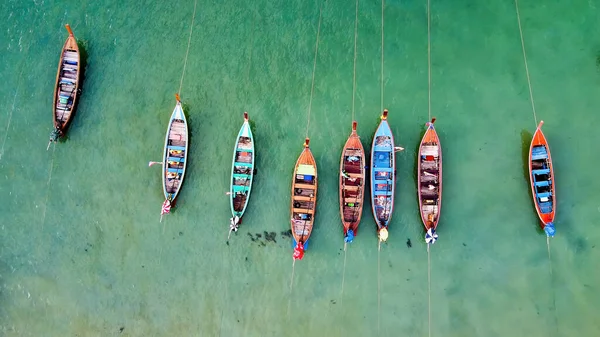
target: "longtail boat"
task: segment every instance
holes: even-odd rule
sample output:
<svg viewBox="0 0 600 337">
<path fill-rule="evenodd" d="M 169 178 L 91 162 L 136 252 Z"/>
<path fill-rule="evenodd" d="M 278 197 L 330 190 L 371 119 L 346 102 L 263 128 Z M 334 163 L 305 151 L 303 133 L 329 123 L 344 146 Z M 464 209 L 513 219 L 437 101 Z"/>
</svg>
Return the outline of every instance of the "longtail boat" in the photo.
<svg viewBox="0 0 600 337">
<path fill-rule="evenodd" d="M 442 184 L 442 151 L 440 141 L 434 126 L 436 118 L 432 118 L 431 122 L 426 123 L 427 128 L 419 146 L 417 174 L 418 172 L 418 195 L 420 212 L 421 218 L 426 230 L 425 238 L 426 244 L 434 244 L 438 237 L 436 230 L 441 210 Z"/>
<path fill-rule="evenodd" d="M 388 226 L 393 212 L 395 184 L 395 155 L 394 138 L 387 120 L 388 110 L 383 111 L 380 123 L 374 135 L 371 152 L 370 174 L 372 211 L 378 228 L 377 232 L 380 242 L 385 242 L 388 237 Z"/>
<path fill-rule="evenodd" d="M 69 25 L 67 23 L 66 28 L 69 34 L 62 49 L 56 78 L 53 102 L 53 119 L 54 129 L 51 133 L 48 148 L 50 143 L 58 141 L 59 138 L 65 135 L 70 122 L 75 112 L 76 105 L 79 92 L 79 84 L 81 68 L 80 59 L 80 52 L 74 35 Z"/>
<path fill-rule="evenodd" d="M 548 237 L 553 237 L 555 233 L 555 228 L 553 223 L 555 216 L 556 201 L 554 175 L 552 162 L 549 145 L 542 131 L 543 121 L 541 121 L 537 127 L 530 146 L 529 157 L 529 166 L 530 180 L 533 198 L 537 213 L 541 222 L 541 225 Z"/>
<path fill-rule="evenodd" d="M 188 137 L 188 128 L 187 123 L 180 99 L 179 95 L 176 93 L 176 105 L 170 118 L 165 138 L 165 145 L 163 155 L 162 169 L 163 173 L 162 178 L 165 199 L 161 211 L 161 221 L 163 215 L 169 213 L 172 204 L 174 204 L 179 192 L 180 192 L 185 174 L 189 144 Z"/>
<path fill-rule="evenodd" d="M 304 149 L 303 149 L 295 165 L 291 189 L 291 195 L 292 195 L 290 208 L 291 214 L 291 229 L 293 238 L 294 252 L 293 256 L 295 260 L 302 260 L 304 252 L 308 247 L 308 241 L 314 225 L 317 197 L 317 166 L 313 155 L 309 147 L 309 138 L 305 138 Z"/>
<path fill-rule="evenodd" d="M 357 133 L 357 122 L 353 120 L 352 127 L 352 131 L 346 142 L 341 155 L 339 185 L 340 213 L 343 225 L 344 242 L 351 243 L 357 232 L 361 217 L 363 208 L 365 177 L 365 152 L 363 146 Z"/>
<path fill-rule="evenodd" d="M 244 122 L 238 134 L 234 148 L 232 161 L 230 194 L 230 204 L 232 215 L 230 222 L 230 231 L 237 231 L 242 221 L 243 215 L 247 207 L 253 181 L 255 160 L 254 141 L 250 126 L 247 112 L 244 112 Z"/>
</svg>

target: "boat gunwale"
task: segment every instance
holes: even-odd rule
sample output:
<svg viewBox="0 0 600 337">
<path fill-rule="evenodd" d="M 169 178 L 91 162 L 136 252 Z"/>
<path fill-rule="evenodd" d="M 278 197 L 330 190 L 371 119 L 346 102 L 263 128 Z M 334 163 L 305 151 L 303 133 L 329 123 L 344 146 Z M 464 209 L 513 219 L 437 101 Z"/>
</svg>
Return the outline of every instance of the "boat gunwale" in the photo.
<svg viewBox="0 0 600 337">
<path fill-rule="evenodd" d="M 303 149 L 298 158 L 294 167 L 291 187 L 290 204 L 290 226 L 292 236 L 296 243 L 301 242 L 305 245 L 312 233 L 315 224 L 317 203 L 318 181 L 317 163 L 308 144 L 307 145 L 308 137 Z M 314 167 L 315 171 L 314 180 L 314 188 L 313 207 L 308 209 L 312 211 L 312 215 L 311 224 L 309 228 L 308 234 L 299 237 L 295 232 L 294 223 L 294 195 L 296 183 L 295 181 L 299 165 L 306 163 L 309 162 L 305 165 L 310 165 Z M 304 239 L 303 241 L 298 239 Z"/>
<path fill-rule="evenodd" d="M 53 108 L 52 114 L 53 116 L 53 123 L 54 127 L 64 134 L 71 122 L 76 110 L 76 104 L 78 100 L 81 69 L 81 55 L 77 41 L 68 24 L 66 26 L 69 33 L 62 47 L 58 65 L 57 75 L 56 76 L 54 85 Z M 75 87 L 73 91 L 73 102 L 71 106 L 71 110 L 67 119 L 62 124 L 58 122 L 57 109 L 57 100 L 59 92 L 58 87 L 59 89 L 60 76 L 64 67 L 63 63 L 64 59 L 64 55 L 70 42 L 77 54 L 77 72 L 75 82 Z"/>
<path fill-rule="evenodd" d="M 366 172 L 365 166 L 366 162 L 365 156 L 366 154 L 364 148 L 356 130 L 353 129 L 344 146 L 341 153 L 339 179 L 339 192 L 340 214 L 342 223 L 344 230 L 344 236 L 349 229 L 353 229 L 355 236 L 360 223 L 364 206 L 364 196 Z M 360 204 L 356 220 L 352 222 L 345 221 L 344 214 L 344 202 L 343 192 L 345 188 L 343 181 L 344 177 L 341 173 L 344 167 L 344 161 L 345 153 L 351 144 L 351 140 L 360 144 L 361 160 L 361 184 L 358 188 L 358 192 L 361 197 L 356 199 Z"/>
<path fill-rule="evenodd" d="M 371 206 L 373 215 L 376 223 L 379 229 L 388 227 L 393 215 L 395 198 L 396 176 L 395 144 L 395 140 L 389 123 L 386 118 L 380 121 L 379 125 L 374 134 L 372 142 L 371 150 L 370 167 L 369 165 L 370 180 Z M 392 173 L 391 171 L 392 179 L 391 204 L 389 217 L 385 223 L 381 224 L 378 218 L 375 209 L 375 191 L 374 186 L 375 178 L 373 173 L 374 171 L 374 160 L 375 144 L 376 138 L 381 129 L 384 124 L 390 131 L 390 135 L 392 144 L 390 153 L 392 157 Z"/>
<path fill-rule="evenodd" d="M 187 120 L 182 105 L 181 101 L 178 100 L 172 113 L 169 122 L 165 138 L 164 148 L 163 152 L 162 175 L 162 180 L 163 192 L 165 199 L 169 200 L 169 194 L 166 189 L 166 183 L 165 179 L 168 166 L 168 151 L 167 147 L 168 147 L 169 136 L 173 122 L 178 109 L 181 110 L 182 119 L 184 122 L 186 135 L 186 139 L 184 155 L 184 163 L 183 165 L 181 179 L 179 179 L 179 185 L 175 193 L 171 193 L 172 197 L 170 201 L 171 204 L 174 204 L 177 197 L 182 188 L 185 176 L 187 165 L 187 160 L 189 148 L 189 130 Z"/>
<path fill-rule="evenodd" d="M 543 134 L 542 127 L 544 122 L 540 121 L 532 138 L 528 156 L 528 162 L 530 185 L 533 200 L 537 215 L 542 225 L 545 225 L 549 223 L 553 223 L 556 215 L 556 206 L 557 204 L 553 165 L 550 147 L 544 133 Z M 533 179 L 533 164 L 532 155 L 533 147 L 537 145 L 544 145 L 548 155 L 547 162 L 549 166 L 551 183 L 552 201 L 552 213 L 542 213 L 538 202 L 535 190 L 535 183 Z M 539 143 L 534 143 L 538 134 L 541 139 Z M 544 215 L 548 214 L 547 219 L 544 219 Z"/>
<path fill-rule="evenodd" d="M 439 191 L 437 200 L 438 202 L 438 207 L 437 216 L 433 224 L 433 229 L 436 229 L 441 215 L 442 203 L 443 177 L 443 166 L 442 153 L 441 142 L 434 126 L 432 122 L 428 127 L 420 142 L 417 161 L 417 188 L 419 207 L 419 211 L 421 219 L 426 231 L 429 230 L 426 219 L 425 219 L 422 207 L 423 207 L 421 195 L 421 153 L 423 145 L 427 136 L 429 132 L 433 132 L 434 135 L 437 142 L 439 163 L 438 178 Z"/>
<path fill-rule="evenodd" d="M 230 182 L 230 208 L 233 216 L 237 216 L 241 219 L 248 205 L 253 183 L 255 162 L 255 147 L 253 135 L 248 119 L 245 119 L 238 133 L 234 147 L 233 153 L 231 173 Z M 240 212 L 235 211 L 233 201 L 235 196 L 233 195 L 234 178 L 235 161 L 239 142 L 240 139 L 245 126 L 248 128 L 248 133 L 249 133 L 252 145 L 251 151 L 252 155 L 252 163 L 250 177 L 250 182 L 247 191 L 246 199 L 243 208 Z"/>
</svg>

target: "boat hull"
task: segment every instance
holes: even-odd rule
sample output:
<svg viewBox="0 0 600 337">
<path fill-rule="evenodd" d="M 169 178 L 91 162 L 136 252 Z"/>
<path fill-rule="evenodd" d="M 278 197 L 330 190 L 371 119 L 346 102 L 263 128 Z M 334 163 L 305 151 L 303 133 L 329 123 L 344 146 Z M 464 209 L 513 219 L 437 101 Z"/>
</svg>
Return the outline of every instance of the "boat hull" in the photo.
<svg viewBox="0 0 600 337">
<path fill-rule="evenodd" d="M 56 137 L 64 136 L 75 113 L 79 94 L 81 67 L 81 61 L 80 52 L 75 38 L 68 24 L 66 25 L 69 35 L 66 40 L 61 51 L 55 83 L 53 102 L 53 121 L 54 127 L 57 133 Z"/>
<path fill-rule="evenodd" d="M 356 122 L 353 122 L 353 128 L 351 134 L 347 140 L 342 151 L 340 162 L 339 191 L 340 214 L 342 222 L 344 236 L 349 243 L 357 233 L 362 214 L 364 197 L 365 177 L 365 151 L 356 130 Z M 350 236 L 347 232 L 351 229 Z"/>
<path fill-rule="evenodd" d="M 396 171 L 394 138 L 386 117 L 382 119 L 374 135 L 371 152 L 370 173 L 371 201 L 373 215 L 379 231 L 382 229 L 387 228 L 392 216 L 394 205 L 394 195 L 396 183 L 395 179 Z"/>
<path fill-rule="evenodd" d="M 230 195 L 230 206 L 233 217 L 241 220 L 247 207 L 249 201 L 254 175 L 255 160 L 254 141 L 253 136 L 248 119 L 245 118 L 236 139 L 233 154 L 231 174 Z"/>
<path fill-rule="evenodd" d="M 426 231 L 437 228 L 442 205 L 442 150 L 440 141 L 432 121 L 427 124 L 427 129 L 420 143 L 417 161 L 417 176 L 418 186 L 417 191 L 421 218 Z"/>
<path fill-rule="evenodd" d="M 304 148 L 295 165 L 291 188 L 291 202 L 290 207 L 291 219 L 290 219 L 292 235 L 294 239 L 294 246 L 301 242 L 305 249 L 313 228 L 316 210 L 318 181 L 316 161 L 308 145 L 308 137 L 305 142 Z"/>
<path fill-rule="evenodd" d="M 541 223 L 541 227 L 544 228 L 548 225 L 553 225 L 556 209 L 556 196 L 554 174 L 550 149 L 546 138 L 542 131 L 543 120 L 541 121 L 536 130 L 533 136 L 529 152 L 529 172 L 530 184 L 535 208 Z"/>
<path fill-rule="evenodd" d="M 189 146 L 189 134 L 187 121 L 181 103 L 178 99 L 175 107 L 170 118 L 165 138 L 165 143 L 163 155 L 162 175 L 163 191 L 166 200 L 169 200 L 171 204 L 174 204 L 183 184 L 185 176 Z"/>
</svg>

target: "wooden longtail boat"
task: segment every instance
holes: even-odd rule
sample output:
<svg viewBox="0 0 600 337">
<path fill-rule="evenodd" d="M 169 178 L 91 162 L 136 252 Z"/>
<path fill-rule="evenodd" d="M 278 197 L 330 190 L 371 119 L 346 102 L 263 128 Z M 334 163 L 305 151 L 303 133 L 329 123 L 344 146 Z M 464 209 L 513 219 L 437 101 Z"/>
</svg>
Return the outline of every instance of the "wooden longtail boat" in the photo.
<svg viewBox="0 0 600 337">
<path fill-rule="evenodd" d="M 74 114 L 79 93 L 79 84 L 81 68 L 80 59 L 80 52 L 74 35 L 69 25 L 67 23 L 66 28 L 69 34 L 62 49 L 56 78 L 53 102 L 53 117 L 54 129 L 50 136 L 49 148 L 50 142 L 55 142 L 64 135 Z"/>
<path fill-rule="evenodd" d="M 388 226 L 393 212 L 395 184 L 395 155 L 394 138 L 387 120 L 388 110 L 383 111 L 380 123 L 374 135 L 371 152 L 370 176 L 371 188 L 371 200 L 373 213 L 378 229 L 377 231 L 380 242 L 385 242 L 388 237 Z"/>
<path fill-rule="evenodd" d="M 291 229 L 293 238 L 294 252 L 294 259 L 302 259 L 304 252 L 308 247 L 308 241 L 313 228 L 317 201 L 317 166 L 313 155 L 309 147 L 309 138 L 305 139 L 304 148 L 297 161 L 295 166 L 291 189 L 291 195 L 292 195 L 290 208 L 291 214 Z"/>
<path fill-rule="evenodd" d="M 356 130 L 357 128 L 357 122 L 353 121 L 351 134 L 347 140 L 341 154 L 339 185 L 340 213 L 343 225 L 344 241 L 348 243 L 352 242 L 354 237 L 357 233 L 358 228 L 361 218 L 363 207 L 365 176 L 365 151 Z"/>
<path fill-rule="evenodd" d="M 161 220 L 163 214 L 169 213 L 171 205 L 174 203 L 182 186 L 185 174 L 189 144 L 188 137 L 188 128 L 187 123 L 180 99 L 179 95 L 175 94 L 177 102 L 170 119 L 165 138 L 165 143 L 162 166 L 163 170 L 162 180 L 163 182 L 163 190 L 165 198 L 161 212 Z"/>
<path fill-rule="evenodd" d="M 418 163 L 418 195 L 420 212 L 422 221 L 425 227 L 426 233 L 425 238 L 427 244 L 434 244 L 438 237 L 435 231 L 438 223 L 441 210 L 442 186 L 442 151 L 440 141 L 434 126 L 435 117 L 430 122 L 426 123 L 427 128 L 420 144 L 417 163 Z"/>
<path fill-rule="evenodd" d="M 231 175 L 230 198 L 230 204 L 232 215 L 230 222 L 230 231 L 236 231 L 241 223 L 243 215 L 246 209 L 250 195 L 253 180 L 255 160 L 254 141 L 249 122 L 247 112 L 244 112 L 244 122 L 237 136 L 233 154 Z"/>
<path fill-rule="evenodd" d="M 541 121 L 538 126 L 531 142 L 529 154 L 529 169 L 531 186 L 534 203 L 543 228 L 548 237 L 552 237 L 555 233 L 555 228 L 553 223 L 555 216 L 556 201 L 554 175 L 552 162 L 549 145 L 542 131 L 543 121 Z"/>
</svg>

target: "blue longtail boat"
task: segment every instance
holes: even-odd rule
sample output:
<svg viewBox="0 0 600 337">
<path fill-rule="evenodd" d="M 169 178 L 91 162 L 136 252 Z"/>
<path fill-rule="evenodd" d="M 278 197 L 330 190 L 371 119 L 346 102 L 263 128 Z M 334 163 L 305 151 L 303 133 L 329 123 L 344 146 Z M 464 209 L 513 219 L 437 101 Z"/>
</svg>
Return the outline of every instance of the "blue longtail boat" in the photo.
<svg viewBox="0 0 600 337">
<path fill-rule="evenodd" d="M 380 242 L 385 242 L 388 237 L 388 226 L 393 212 L 396 168 L 395 165 L 395 155 L 394 138 L 387 120 L 388 110 L 383 111 L 380 123 L 374 135 L 371 152 L 370 174 L 372 211 L 376 222 L 378 237 Z"/>
<path fill-rule="evenodd" d="M 254 174 L 255 156 L 253 135 L 250 126 L 247 112 L 244 112 L 244 122 L 241 127 L 236 139 L 233 154 L 231 174 L 230 197 L 230 205 L 232 216 L 230 220 L 230 231 L 237 231 L 242 221 L 242 217 L 247 207 L 250 195 Z"/>
</svg>

